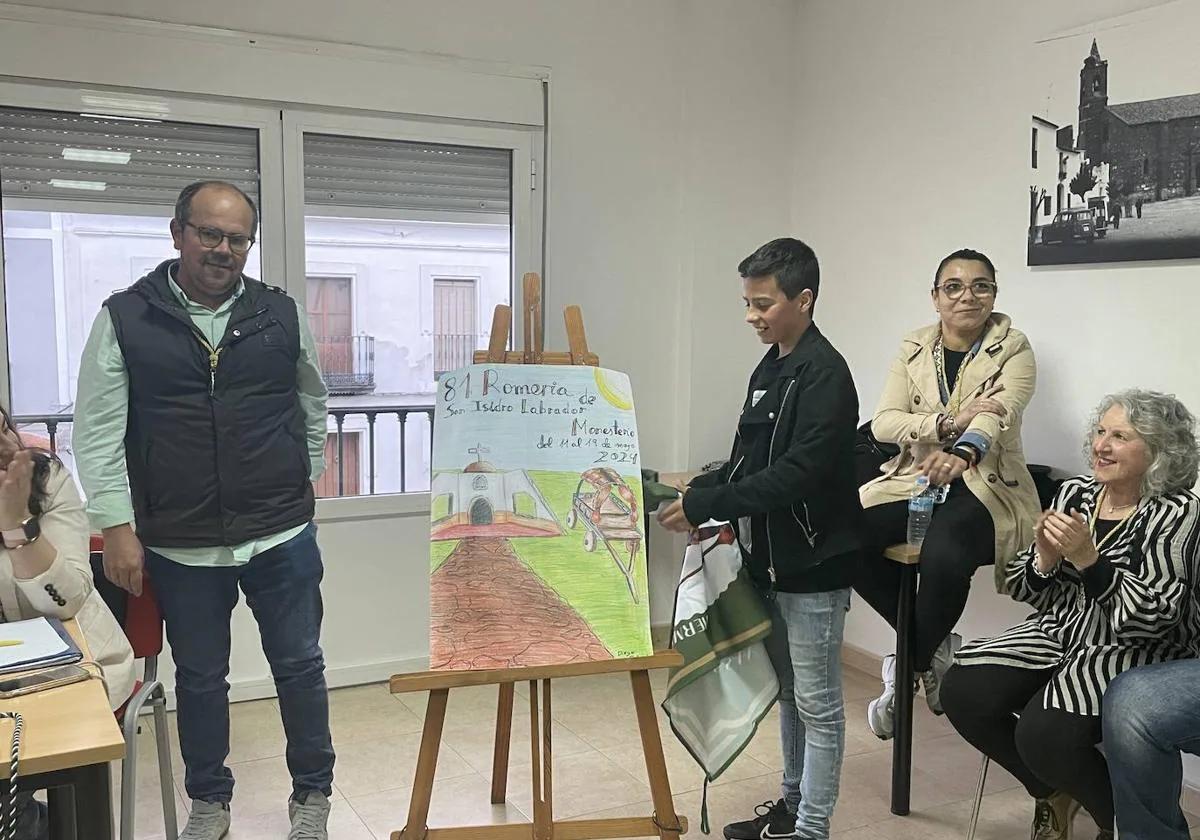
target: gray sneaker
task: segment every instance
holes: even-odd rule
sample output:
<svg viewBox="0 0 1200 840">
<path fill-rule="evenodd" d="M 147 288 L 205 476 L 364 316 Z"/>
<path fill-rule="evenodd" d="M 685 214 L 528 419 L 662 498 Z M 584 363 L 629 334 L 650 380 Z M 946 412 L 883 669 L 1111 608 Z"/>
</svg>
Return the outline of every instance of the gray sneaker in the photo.
<svg viewBox="0 0 1200 840">
<path fill-rule="evenodd" d="M 943 711 L 940 700 L 940 690 L 943 678 L 953 663 L 955 655 L 962 644 L 962 637 L 955 633 L 951 633 L 939 646 L 934 654 L 930 670 L 922 673 L 920 677 L 928 707 L 936 715 L 942 715 Z"/>
<path fill-rule="evenodd" d="M 892 739 L 894 732 L 894 709 L 896 685 L 896 656 L 888 653 L 882 660 L 882 670 L 881 677 L 884 688 L 883 693 L 868 704 L 868 725 L 872 732 L 880 739 L 887 740 Z"/>
<path fill-rule="evenodd" d="M 191 812 L 187 824 L 179 836 L 179 840 L 220 840 L 226 836 L 230 828 L 231 814 L 228 806 L 224 804 L 193 800 Z"/>
<path fill-rule="evenodd" d="M 305 801 L 290 800 L 288 807 L 291 824 L 291 830 L 288 835 L 288 840 L 328 840 L 327 824 L 331 806 L 329 799 L 322 793 L 316 791 L 307 793 Z"/>
</svg>

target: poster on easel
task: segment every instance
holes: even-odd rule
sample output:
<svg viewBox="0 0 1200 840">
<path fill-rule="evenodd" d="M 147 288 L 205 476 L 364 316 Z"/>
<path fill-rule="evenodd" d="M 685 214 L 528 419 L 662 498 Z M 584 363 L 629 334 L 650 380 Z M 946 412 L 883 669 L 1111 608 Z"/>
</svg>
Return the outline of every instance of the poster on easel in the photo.
<svg viewBox="0 0 1200 840">
<path fill-rule="evenodd" d="M 630 384 L 626 374 L 592 366 L 477 364 L 444 374 L 439 380 L 435 414 L 431 500 L 431 669 L 470 670 L 540 666 L 646 656 L 652 654 L 638 437 Z"/>
</svg>

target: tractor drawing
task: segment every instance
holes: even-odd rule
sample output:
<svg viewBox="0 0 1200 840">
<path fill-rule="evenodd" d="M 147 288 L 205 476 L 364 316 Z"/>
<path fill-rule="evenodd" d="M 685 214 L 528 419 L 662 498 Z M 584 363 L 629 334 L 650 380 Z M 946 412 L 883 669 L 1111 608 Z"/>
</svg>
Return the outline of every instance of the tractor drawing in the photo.
<svg viewBox="0 0 1200 840">
<path fill-rule="evenodd" d="M 642 536 L 638 528 L 639 522 L 638 503 L 635 493 L 613 468 L 597 467 L 583 472 L 572 498 L 572 506 L 566 517 L 567 528 L 574 529 L 581 523 L 585 526 L 583 548 L 592 553 L 601 542 L 611 556 L 624 577 L 634 602 L 639 603 L 633 574 L 634 560 L 642 542 Z M 628 552 L 628 562 L 621 559 L 624 552 Z"/>
</svg>

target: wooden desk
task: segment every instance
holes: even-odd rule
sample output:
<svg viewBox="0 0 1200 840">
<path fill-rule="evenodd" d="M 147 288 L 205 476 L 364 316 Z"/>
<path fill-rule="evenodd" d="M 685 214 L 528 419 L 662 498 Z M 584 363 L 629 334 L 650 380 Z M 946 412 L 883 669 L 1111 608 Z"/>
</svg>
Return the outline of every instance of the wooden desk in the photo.
<svg viewBox="0 0 1200 840">
<path fill-rule="evenodd" d="M 22 789 L 47 789 L 51 806 L 52 839 L 73 837 L 102 840 L 112 839 L 112 810 L 109 762 L 124 758 L 125 744 L 103 684 L 98 678 L 6 700 L 0 700 L 0 710 L 20 712 L 24 720 L 18 782 Z M 76 622 L 72 620 L 64 624 L 87 658 L 90 654 Z M 10 722 L 0 721 L 0 745 L 6 747 L 11 736 Z M 0 763 L 0 779 L 8 779 L 8 761 Z"/>
</svg>

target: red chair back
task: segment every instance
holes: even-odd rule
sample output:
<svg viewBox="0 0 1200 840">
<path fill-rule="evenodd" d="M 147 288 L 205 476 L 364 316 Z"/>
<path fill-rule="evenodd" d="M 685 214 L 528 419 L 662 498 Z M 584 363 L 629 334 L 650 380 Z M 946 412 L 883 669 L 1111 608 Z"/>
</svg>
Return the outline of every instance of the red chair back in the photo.
<svg viewBox="0 0 1200 840">
<path fill-rule="evenodd" d="M 163 621 L 154 594 L 149 576 L 144 574 L 142 594 L 138 597 L 125 592 L 126 605 L 123 629 L 137 659 L 145 659 L 160 654 L 163 648 Z M 94 554 L 103 554 L 103 535 L 92 534 L 90 542 L 90 551 Z"/>
</svg>

